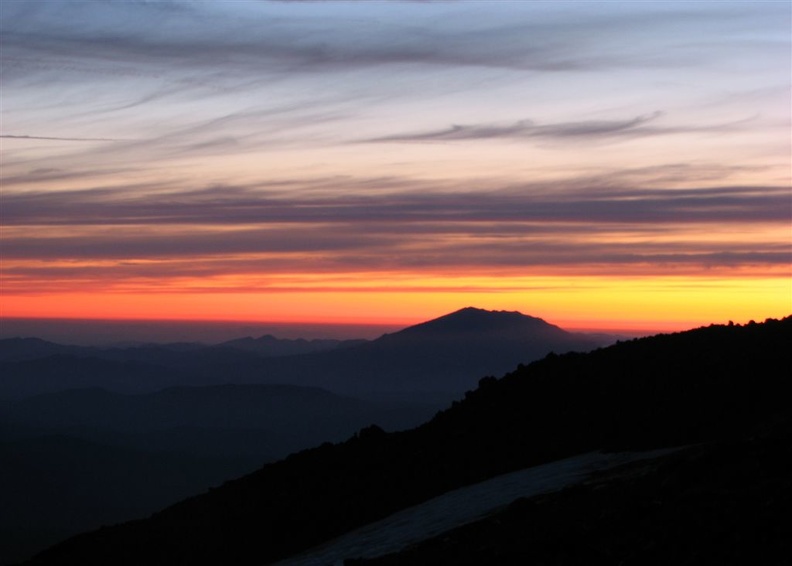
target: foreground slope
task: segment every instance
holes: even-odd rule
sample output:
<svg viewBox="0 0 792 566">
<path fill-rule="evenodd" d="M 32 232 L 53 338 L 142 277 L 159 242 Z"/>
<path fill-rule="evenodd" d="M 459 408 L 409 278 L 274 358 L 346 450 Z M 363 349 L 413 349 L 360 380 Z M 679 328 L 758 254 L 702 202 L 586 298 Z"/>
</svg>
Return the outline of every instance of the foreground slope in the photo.
<svg viewBox="0 0 792 566">
<path fill-rule="evenodd" d="M 10 404 L 0 412 L 0 440 L 12 434 L 3 432 L 4 424 L 29 431 L 25 436 L 48 434 L 67 434 L 108 444 L 171 452 L 210 456 L 257 456 L 260 463 L 282 458 L 293 452 L 328 441 L 339 441 L 347 438 L 362 426 L 376 420 L 380 426 L 389 430 L 405 429 L 423 422 L 437 410 L 439 406 L 403 406 L 379 404 L 336 395 L 321 389 L 286 385 L 228 385 L 200 387 L 171 387 L 158 392 L 132 395 L 115 393 L 101 389 L 78 389 L 35 396 Z"/>
<path fill-rule="evenodd" d="M 449 563 L 458 566 L 543 564 L 548 565 L 621 565 L 626 566 L 786 564 L 792 563 L 792 428 L 767 435 L 696 446 L 663 457 L 596 474 L 592 480 L 557 493 L 518 499 L 504 510 L 392 554 L 370 559 L 348 560 L 349 566 L 426 566 Z"/>
<path fill-rule="evenodd" d="M 34 437 L 8 441 L 0 440 L 0 565 L 10 564 L 29 557 L 53 544 L 83 531 L 95 529 L 104 524 L 145 517 L 155 511 L 232 477 L 246 473 L 260 466 L 263 460 L 256 458 L 215 458 L 106 445 L 63 435 L 42 435 Z"/>
<path fill-rule="evenodd" d="M 376 428 L 365 429 L 344 444 L 322 446 L 287 458 L 206 494 L 183 501 L 143 521 L 137 521 L 78 536 L 39 555 L 31 564 L 262 564 L 282 558 L 441 493 L 500 474 L 597 449 L 640 449 L 691 444 L 728 439 L 762 428 L 789 413 L 786 394 L 792 366 L 792 318 L 742 326 L 718 326 L 626 342 L 586 354 L 553 355 L 518 370 L 500 380 L 483 379 L 479 388 L 425 425 L 411 431 L 387 434 Z"/>
<path fill-rule="evenodd" d="M 413 427 L 431 417 L 440 406 L 401 405 L 369 402 L 339 396 L 319 389 L 284 385 L 225 385 L 200 387 L 172 387 L 155 393 L 121 394 L 99 389 L 79 389 L 34 396 L 0 407 L 0 566 L 27 558 L 68 537 L 107 524 L 145 517 L 164 507 L 295 452 L 328 441 L 342 441 L 373 420 L 390 431 Z"/>
</svg>

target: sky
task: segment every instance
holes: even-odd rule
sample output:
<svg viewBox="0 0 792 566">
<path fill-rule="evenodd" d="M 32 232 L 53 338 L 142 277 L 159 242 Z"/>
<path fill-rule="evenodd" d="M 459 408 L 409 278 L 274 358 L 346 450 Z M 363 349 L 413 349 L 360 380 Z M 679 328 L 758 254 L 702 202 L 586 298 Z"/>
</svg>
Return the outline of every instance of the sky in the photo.
<svg viewBox="0 0 792 566">
<path fill-rule="evenodd" d="M 792 312 L 791 4 L 787 2 L 335 1 L 4 0 L 0 5 L 0 182 L 0 317 L 249 321 L 340 324 L 411 324 L 467 306 L 525 312 L 568 328 L 677 330 L 703 324 L 786 316 Z"/>
</svg>

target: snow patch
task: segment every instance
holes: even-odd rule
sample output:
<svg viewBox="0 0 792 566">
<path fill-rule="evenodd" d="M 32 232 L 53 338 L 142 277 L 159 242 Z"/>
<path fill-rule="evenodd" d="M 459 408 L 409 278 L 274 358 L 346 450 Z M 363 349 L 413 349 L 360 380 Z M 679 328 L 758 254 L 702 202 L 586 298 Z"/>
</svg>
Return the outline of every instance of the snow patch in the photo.
<svg viewBox="0 0 792 566">
<path fill-rule="evenodd" d="M 606 453 L 593 452 L 502 475 L 483 482 L 448 492 L 416 506 L 405 509 L 386 518 L 355 530 L 302 554 L 277 562 L 275 566 L 341 566 L 346 558 L 371 558 L 398 551 L 408 546 L 433 537 L 496 512 L 518 499 L 552 492 L 583 481 L 596 471 L 605 470 L 625 463 L 657 457 L 675 450 L 665 449 L 645 452 Z"/>
</svg>

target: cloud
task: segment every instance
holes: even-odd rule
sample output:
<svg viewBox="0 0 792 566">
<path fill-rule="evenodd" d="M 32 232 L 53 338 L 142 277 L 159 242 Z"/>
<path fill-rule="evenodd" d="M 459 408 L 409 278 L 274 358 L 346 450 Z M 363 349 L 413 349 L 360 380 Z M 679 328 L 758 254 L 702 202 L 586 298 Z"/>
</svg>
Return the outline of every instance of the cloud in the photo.
<svg viewBox="0 0 792 566">
<path fill-rule="evenodd" d="M 91 142 L 123 141 L 124 140 L 109 138 L 94 138 L 72 137 L 54 137 L 42 136 L 20 135 L 10 135 L 6 134 L 4 135 L 0 135 L 0 138 L 28 140 L 62 141 Z"/>
<path fill-rule="evenodd" d="M 659 10 L 650 6 L 634 11 L 579 5 L 576 10 L 588 20 L 584 27 L 574 18 L 560 19 L 537 3 L 511 4 L 506 12 L 498 5 L 483 11 L 470 10 L 466 2 L 348 3 L 318 3 L 309 11 L 302 6 L 264 2 L 253 3 L 135 2 L 89 2 L 66 1 L 57 3 L 14 4 L 4 8 L 2 43 L 4 62 L 25 71 L 11 75 L 21 79 L 31 71 L 53 71 L 76 77 L 88 75 L 114 77 L 159 78 L 194 88 L 225 86 L 225 79 L 299 72 L 328 72 L 412 65 L 434 67 L 482 67 L 553 73 L 620 66 L 639 67 L 658 63 L 657 53 L 649 60 L 637 60 L 634 51 L 609 49 L 608 40 L 614 29 L 638 29 L 651 34 L 656 29 L 688 20 L 712 22 L 724 16 L 708 10 Z"/>
<path fill-rule="evenodd" d="M 507 125 L 488 124 L 456 125 L 446 129 L 424 132 L 401 134 L 376 138 L 368 141 L 380 142 L 403 141 L 413 142 L 434 141 L 448 141 L 494 139 L 549 138 L 591 138 L 635 133 L 636 129 L 660 117 L 663 112 L 655 112 L 626 120 L 600 121 L 584 121 L 539 125 L 530 120 L 523 120 Z"/>
<path fill-rule="evenodd" d="M 691 64 L 685 48 L 667 49 L 678 42 L 667 30 L 706 22 L 717 30 L 733 19 L 738 7 L 660 7 L 648 4 L 625 7 L 576 5 L 567 18 L 539 3 L 527 2 L 472 10 L 469 3 L 319 3 L 310 7 L 270 2 L 63 2 L 5 3 L 0 24 L 0 49 L 4 82 L 5 130 L 39 138 L 113 142 L 67 158 L 109 158 L 156 165 L 174 157 L 224 155 L 265 149 L 340 143 L 357 136 L 365 141 L 422 142 L 486 139 L 525 139 L 539 141 L 613 140 L 702 130 L 682 116 L 674 119 L 685 126 L 659 125 L 659 112 L 635 116 L 632 103 L 625 118 L 547 122 L 541 118 L 505 123 L 479 115 L 457 126 L 434 129 L 419 125 L 401 125 L 407 132 L 391 135 L 393 121 L 380 123 L 360 135 L 356 118 L 391 114 L 403 101 L 436 103 L 451 93 L 494 93 L 495 107 L 502 88 L 518 86 L 535 97 L 548 97 L 547 88 L 567 88 L 571 75 L 588 80 L 602 73 L 600 84 L 656 68 L 673 69 Z M 661 103 L 647 102 L 645 107 L 675 109 L 666 105 L 666 86 L 658 94 Z M 446 115 L 440 124 L 455 123 L 455 117 Z M 614 38 L 632 48 L 614 48 Z M 386 133 L 372 140 L 369 130 Z M 319 128 L 325 122 L 338 122 L 334 127 Z M 632 42 L 646 33 L 647 42 Z M 16 163 L 8 157 L 5 168 Z"/>
<path fill-rule="evenodd" d="M 326 223 L 335 224 L 375 222 L 403 223 L 426 222 L 570 222 L 652 224 L 783 222 L 789 219 L 788 188 L 768 186 L 731 186 L 678 189 L 644 188 L 564 182 L 492 187 L 477 191 L 461 187 L 455 192 L 446 192 L 410 179 L 357 179 L 332 178 L 303 185 L 295 181 L 283 185 L 241 186 L 220 185 L 192 191 L 163 191 L 156 185 L 98 189 L 56 192 L 30 191 L 4 194 L 4 224 L 9 225 L 172 225 L 199 224 L 229 226 L 262 223 Z M 348 193 L 304 192 L 298 188 L 319 187 L 323 185 L 343 186 Z M 361 187 L 390 187 L 386 194 L 354 192 L 356 182 Z"/>
<path fill-rule="evenodd" d="M 629 138 L 697 132 L 734 130 L 752 119 L 713 125 L 679 126 L 664 126 L 650 125 L 665 114 L 661 111 L 654 112 L 623 120 L 586 120 L 545 124 L 538 124 L 530 120 L 522 120 L 508 124 L 483 124 L 455 125 L 444 129 L 386 136 L 361 141 L 368 142 L 437 142 L 501 139 L 551 140 L 563 141 Z"/>
<path fill-rule="evenodd" d="M 756 30 L 777 38 L 789 8 L 732 3 L 579 3 L 561 8 L 545 2 L 494 3 L 444 2 L 419 3 L 131 2 L 5 2 L 0 34 L 4 97 L 2 228 L 3 289 L 80 284 L 154 285 L 183 277 L 204 277 L 220 290 L 234 287 L 226 280 L 242 274 L 257 285 L 289 272 L 322 274 L 408 270 L 465 274 L 510 272 L 661 273 L 758 265 L 771 270 L 788 265 L 789 190 L 778 172 L 788 163 L 788 126 L 784 92 L 736 100 L 750 89 L 776 88 L 788 63 L 788 32 L 773 49 L 752 47 Z M 477 152 L 464 141 L 526 141 L 539 149 L 511 143 L 511 153 Z M 482 170 L 503 178 L 469 180 L 463 174 Z M 428 146 L 384 148 L 373 142 L 424 143 Z M 605 142 L 640 140 L 609 152 Z M 569 179 L 527 183 L 524 178 L 555 179 L 568 169 Z M 696 134 L 658 143 L 645 137 Z M 755 123 L 733 121 L 762 112 Z M 574 144 L 597 147 L 584 155 Z"/>
<path fill-rule="evenodd" d="M 4 195 L 4 288 L 22 292 L 39 288 L 32 281 L 78 282 L 82 284 L 143 288 L 158 281 L 179 287 L 181 279 L 205 278 L 203 287 L 230 290 L 256 285 L 288 290 L 298 288 L 276 280 L 287 274 L 399 273 L 404 272 L 480 275 L 503 273 L 699 274 L 704 270 L 734 270 L 750 265 L 756 272 L 785 270 L 792 250 L 784 231 L 792 219 L 786 186 L 730 186 L 669 189 L 565 183 L 491 187 L 452 193 L 429 183 L 422 190 L 413 179 L 357 179 L 360 185 L 387 185 L 390 190 L 377 194 L 341 194 L 297 189 L 340 182 L 331 178 L 301 185 L 295 180 L 265 187 L 221 186 L 182 192 L 116 188 L 55 193 L 29 192 Z"/>
</svg>

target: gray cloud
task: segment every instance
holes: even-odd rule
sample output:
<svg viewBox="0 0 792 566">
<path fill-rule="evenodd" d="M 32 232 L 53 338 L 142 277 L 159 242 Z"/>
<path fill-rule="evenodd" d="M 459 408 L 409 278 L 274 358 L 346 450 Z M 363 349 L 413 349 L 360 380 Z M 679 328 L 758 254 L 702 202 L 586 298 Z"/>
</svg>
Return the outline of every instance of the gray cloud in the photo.
<svg viewBox="0 0 792 566">
<path fill-rule="evenodd" d="M 484 124 L 454 125 L 448 128 L 438 130 L 391 135 L 362 141 L 375 142 L 434 142 L 503 139 L 572 140 L 590 140 L 614 138 L 633 138 L 643 136 L 661 135 L 709 131 L 722 131 L 735 130 L 748 120 L 723 124 L 687 126 L 665 126 L 649 125 L 665 114 L 659 110 L 654 112 L 623 120 L 589 120 L 555 123 L 542 125 L 529 120 L 522 120 L 509 124 Z"/>
<path fill-rule="evenodd" d="M 24 68 L 94 75 L 156 77 L 166 68 L 180 66 L 182 71 L 173 78 L 187 82 L 183 70 L 216 70 L 215 80 L 236 72 L 263 72 L 332 71 L 388 65 L 418 64 L 436 66 L 485 67 L 548 71 L 583 69 L 601 65 L 595 58 L 560 47 L 563 42 L 526 41 L 535 27 L 527 24 L 521 29 L 504 25 L 454 31 L 416 22 L 410 26 L 373 17 L 335 21 L 308 17 L 289 19 L 259 15 L 266 26 L 266 33 L 248 23 L 230 20 L 223 23 L 235 33 L 220 33 L 207 26 L 200 13 L 192 14 L 193 32 L 186 25 L 176 27 L 180 33 L 169 35 L 159 33 L 160 25 L 128 27 L 123 34 L 110 34 L 99 26 L 73 20 L 66 26 L 58 25 L 57 17 L 43 10 L 33 17 L 27 30 L 4 29 L 2 43 L 5 61 Z M 549 30 L 542 30 L 542 38 L 550 37 Z M 558 29 L 560 36 L 569 34 Z M 481 44 L 490 46 L 482 51 Z"/>
<path fill-rule="evenodd" d="M 455 193 L 420 189 L 420 183 L 404 179 L 403 185 L 413 187 L 408 191 L 396 192 L 397 180 L 385 179 L 382 184 L 391 188 L 386 194 L 331 194 L 303 195 L 290 189 L 217 186 L 195 191 L 149 193 L 142 187 L 53 192 L 28 192 L 4 195 L 4 224 L 9 225 L 168 225 L 201 224 L 222 226 L 253 223 L 328 223 L 339 224 L 370 221 L 399 223 L 422 222 L 572 222 L 652 224 L 780 222 L 789 220 L 788 187 L 709 187 L 667 190 L 655 188 L 639 189 L 615 186 L 568 186 L 563 183 L 520 186 L 480 191 L 462 190 Z M 336 179 L 329 182 L 349 188 L 354 183 Z M 379 183 L 375 180 L 358 181 L 373 189 Z"/>
<path fill-rule="evenodd" d="M 5 134 L 0 136 L 2 138 L 28 140 L 64 141 L 89 142 L 123 141 L 122 140 L 109 138 L 94 138 L 72 137 L 52 137 L 42 136 L 20 135 L 15 135 Z"/>
<path fill-rule="evenodd" d="M 389 190 L 376 196 L 294 190 L 296 181 L 271 184 L 267 189 L 248 187 L 214 187 L 186 192 L 153 192 L 120 188 L 50 193 L 29 192 L 3 195 L 4 229 L 3 247 L 5 287 L 23 292 L 27 278 L 86 280 L 86 284 L 131 285 L 152 280 L 236 274 L 311 273 L 417 269 L 429 272 L 458 272 L 472 274 L 540 268 L 582 270 L 589 274 L 640 273 L 688 273 L 750 265 L 757 269 L 787 265 L 792 251 L 789 241 L 747 241 L 739 235 L 756 224 L 786 226 L 792 221 L 787 187 L 731 186 L 670 189 L 564 184 L 525 185 L 448 194 L 440 187 L 415 188 L 415 181 L 387 178 L 358 180 L 359 184 L 387 186 Z M 735 236 L 716 240 L 701 236 L 702 226 L 735 226 Z M 339 178 L 314 181 L 315 188 L 340 182 Z M 397 190 L 402 184 L 414 190 Z"/>
<path fill-rule="evenodd" d="M 304 148 L 320 142 L 299 129 L 357 114 L 384 98 L 429 98 L 462 90 L 480 90 L 485 80 L 488 88 L 530 73 L 562 74 L 619 68 L 646 69 L 655 65 L 676 67 L 672 50 L 634 46 L 631 50 L 613 48 L 611 36 L 616 29 L 630 37 L 706 19 L 708 25 L 730 20 L 742 9 L 645 8 L 650 12 L 579 6 L 585 19 L 557 17 L 529 4 L 474 13 L 463 2 L 410 7 L 412 18 L 388 17 L 390 10 L 405 9 L 397 1 L 376 9 L 343 9 L 322 11 L 292 10 L 263 1 L 247 12 L 208 3 L 180 2 L 64 2 L 6 3 L 0 27 L 0 55 L 6 92 L 56 92 L 63 86 L 73 89 L 66 101 L 58 97 L 36 101 L 36 116 L 42 108 L 66 122 L 88 120 L 93 128 L 103 120 L 114 134 L 118 124 L 139 123 L 149 108 L 165 118 L 130 136 L 84 137 L 76 126 L 59 140 L 114 141 L 96 149 L 97 156 L 119 156 L 128 161 L 161 162 L 171 157 L 219 155 L 290 144 L 297 138 Z M 486 139 L 582 140 L 613 139 L 702 130 L 656 126 L 657 113 L 623 119 L 545 124 L 526 120 L 507 124 L 470 124 L 380 137 L 374 141 L 440 141 Z M 181 116 L 180 103 L 212 101 L 194 115 Z M 449 81 L 436 72 L 473 68 Z M 47 131 L 24 129 L 30 140 L 50 137 Z M 655 41 L 669 37 L 674 35 L 654 34 Z M 24 96 L 14 101 L 24 106 Z"/>
<path fill-rule="evenodd" d="M 456 125 L 446 129 L 426 132 L 401 134 L 377 138 L 368 141 L 382 142 L 399 141 L 445 141 L 474 140 L 500 138 L 544 138 L 595 137 L 619 135 L 629 132 L 635 133 L 636 128 L 652 121 L 661 116 L 661 112 L 657 111 L 653 113 L 622 121 L 585 121 L 539 125 L 530 120 L 523 120 L 507 125 L 486 124 Z"/>
<path fill-rule="evenodd" d="M 432 3 L 414 12 L 411 24 L 389 14 L 399 3 L 376 10 L 339 10 L 339 16 L 322 10 L 316 13 L 273 10 L 262 1 L 259 11 L 241 15 L 232 10 L 214 10 L 210 4 L 184 2 L 164 3 L 86 3 L 64 1 L 57 4 L 14 5 L 6 7 L 1 41 L 4 63 L 20 69 L 59 72 L 65 75 L 128 76 L 158 78 L 196 88 L 222 87 L 227 76 L 308 71 L 332 71 L 398 65 L 456 66 L 555 72 L 620 66 L 639 67 L 658 63 L 657 53 L 652 60 L 637 60 L 631 51 L 608 49 L 607 40 L 616 29 L 642 29 L 649 33 L 659 27 L 725 16 L 721 14 L 686 9 L 657 11 L 650 18 L 646 14 L 581 7 L 587 24 L 551 17 L 527 4 L 510 6 L 507 13 L 495 8 L 473 16 L 463 3 Z M 22 77 L 26 73 L 14 73 L 10 78 Z M 199 80 L 190 70 L 201 72 Z"/>
</svg>

